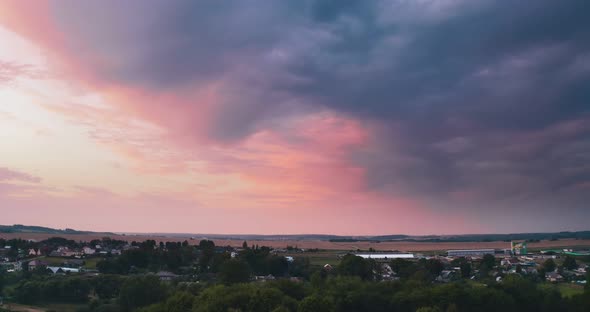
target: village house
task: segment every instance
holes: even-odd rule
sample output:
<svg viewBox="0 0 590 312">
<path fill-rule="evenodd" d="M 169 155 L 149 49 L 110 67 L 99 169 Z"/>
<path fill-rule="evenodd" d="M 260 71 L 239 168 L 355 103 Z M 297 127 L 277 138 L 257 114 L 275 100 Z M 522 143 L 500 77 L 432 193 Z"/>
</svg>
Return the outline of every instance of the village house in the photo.
<svg viewBox="0 0 590 312">
<path fill-rule="evenodd" d="M 161 281 L 171 281 L 178 277 L 179 276 L 171 272 L 165 271 L 161 271 L 157 273 L 156 274 Z"/>
<path fill-rule="evenodd" d="M 443 270 L 436 278 L 435 280 L 436 282 L 445 283 L 451 282 L 456 277 L 456 273 L 454 271 L 450 270 Z"/>
<path fill-rule="evenodd" d="M 563 281 L 563 276 L 556 272 L 549 272 L 548 274 L 547 272 L 545 276 L 547 281 L 554 283 Z"/>
<path fill-rule="evenodd" d="M 270 274 L 266 276 L 255 276 L 254 279 L 255 281 L 262 282 L 270 281 L 275 280 L 275 277 L 272 275 Z"/>
<path fill-rule="evenodd" d="M 33 260 L 28 263 L 29 270 L 34 270 L 41 267 L 47 267 L 48 265 L 48 263 L 44 261 L 38 260 Z"/>
<path fill-rule="evenodd" d="M 86 255 L 92 255 L 96 253 L 96 250 L 90 247 L 83 247 L 83 253 Z"/>
<path fill-rule="evenodd" d="M 63 266 L 71 268 L 78 268 L 84 265 L 85 263 L 85 261 L 81 259 L 68 259 L 63 262 Z"/>
</svg>

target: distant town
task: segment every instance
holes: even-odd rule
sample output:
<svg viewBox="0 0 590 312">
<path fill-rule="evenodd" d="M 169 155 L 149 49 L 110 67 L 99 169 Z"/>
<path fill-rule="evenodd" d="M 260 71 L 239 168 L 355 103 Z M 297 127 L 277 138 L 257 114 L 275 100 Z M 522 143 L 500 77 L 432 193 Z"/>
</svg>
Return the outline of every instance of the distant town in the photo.
<svg viewBox="0 0 590 312">
<path fill-rule="evenodd" d="M 516 283 L 554 294 L 557 303 L 575 308 L 585 303 L 573 303 L 586 298 L 590 273 L 590 246 L 583 246 L 586 240 L 578 240 L 578 246 L 566 247 L 530 248 L 541 243 L 535 240 L 500 242 L 505 248 L 481 248 L 415 251 L 362 249 L 341 250 L 303 247 L 292 245 L 270 247 L 246 241 L 237 246 L 219 244 L 212 240 L 192 238 L 176 241 L 169 239 L 133 240 L 136 236 L 128 236 L 123 240 L 106 236 L 99 239 L 81 240 L 90 233 L 78 232 L 79 241 L 64 233 L 45 239 L 0 238 L 1 307 L 10 312 L 32 307 L 44 311 L 170 311 L 157 309 L 172 304 L 166 300 L 181 300 L 173 295 L 186 296 L 183 311 L 219 311 L 200 307 L 199 302 L 211 299 L 205 290 L 216 285 L 222 285 L 233 291 L 238 291 L 238 285 L 250 285 L 247 291 L 285 287 L 301 288 L 302 293 L 289 305 L 277 301 L 276 307 L 285 306 L 286 311 L 300 311 L 305 304 L 306 293 L 315 294 L 318 283 L 335 288 L 347 278 L 384 287 L 399 287 L 400 291 L 417 282 L 427 292 L 451 284 L 468 292 L 483 287 L 504 291 Z M 331 300 L 312 303 L 321 306 L 338 305 L 338 297 Z M 418 310 L 424 303 L 417 301 L 410 304 L 408 311 Z M 136 298 L 148 295 L 154 291 L 162 292 L 143 301 Z M 228 308 L 238 308 L 249 303 L 229 303 Z M 467 304 L 457 303 L 457 309 L 469 311 Z M 268 309 L 241 309 L 245 311 L 272 311 Z M 454 305 L 436 307 L 447 310 Z M 550 241 L 559 246 L 559 239 Z M 505 295 L 513 296 L 513 290 Z"/>
</svg>

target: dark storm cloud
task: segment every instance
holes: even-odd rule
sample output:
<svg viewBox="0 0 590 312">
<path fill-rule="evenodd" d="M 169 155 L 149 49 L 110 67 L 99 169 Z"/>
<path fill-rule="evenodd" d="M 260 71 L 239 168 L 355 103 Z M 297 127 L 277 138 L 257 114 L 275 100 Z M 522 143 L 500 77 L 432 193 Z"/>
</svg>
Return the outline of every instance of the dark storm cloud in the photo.
<svg viewBox="0 0 590 312">
<path fill-rule="evenodd" d="M 229 81 L 222 91 L 227 95 L 211 137 L 220 140 L 235 140 L 247 136 L 268 120 L 303 110 L 331 109 L 364 121 L 376 130 L 374 143 L 369 148 L 352 152 L 351 159 L 368 170 L 367 185 L 369 189 L 436 197 L 468 192 L 483 200 L 494 198 L 517 198 L 553 192 L 565 192 L 578 203 L 588 198 L 590 139 L 590 26 L 588 1 L 309 1 L 275 2 L 262 1 L 82 2 L 76 1 L 55 9 L 64 31 L 76 34 L 72 43 L 103 78 L 114 82 L 154 89 L 173 90 L 217 79 Z M 98 66 L 98 60 L 110 60 L 111 66 Z M 169 109 L 183 109 L 172 102 Z"/>
</svg>

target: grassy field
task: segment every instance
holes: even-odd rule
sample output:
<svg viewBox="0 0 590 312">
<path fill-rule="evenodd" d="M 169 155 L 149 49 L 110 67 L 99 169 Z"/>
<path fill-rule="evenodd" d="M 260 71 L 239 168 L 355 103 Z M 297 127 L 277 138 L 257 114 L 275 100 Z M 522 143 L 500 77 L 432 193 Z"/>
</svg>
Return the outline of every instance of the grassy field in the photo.
<svg viewBox="0 0 590 312">
<path fill-rule="evenodd" d="M 578 294 L 583 294 L 584 290 L 583 286 L 571 284 L 562 283 L 557 285 L 556 286 L 562 295 L 564 297 L 568 297 L 568 298 Z"/>
<path fill-rule="evenodd" d="M 458 249 L 509 248 L 510 243 L 502 241 L 484 242 L 447 242 L 393 241 L 384 241 L 379 243 L 366 241 L 352 242 L 332 242 L 324 240 L 249 240 L 248 244 L 252 245 L 267 246 L 275 248 L 286 248 L 286 246 L 296 246 L 307 249 L 314 248 L 326 250 L 343 251 L 341 250 L 354 251 L 358 249 L 367 251 L 370 248 L 381 251 L 409 251 L 413 252 L 444 251 L 451 249 Z M 41 240 L 57 236 L 78 241 L 87 241 L 104 238 L 105 234 L 55 234 L 33 233 L 0 233 L 0 238 L 10 239 L 15 238 Z M 537 242 L 527 244 L 530 250 L 542 249 L 581 248 L 590 248 L 590 240 L 580 239 L 561 239 L 556 241 L 544 240 Z M 118 239 L 128 241 L 143 241 L 147 239 L 153 239 L 158 242 L 177 241 L 182 241 L 187 238 L 161 236 L 157 235 L 108 235 L 114 239 Z M 229 240 L 213 239 L 216 245 L 240 247 L 244 240 Z M 198 243 L 198 239 L 190 243 L 193 244 Z"/>
<path fill-rule="evenodd" d="M 58 257 L 40 257 L 42 258 L 38 259 L 46 262 L 51 266 L 59 266 L 63 265 L 64 262 L 68 260 L 68 258 Z M 82 259 L 86 262 L 85 263 L 83 267 L 87 269 L 96 269 L 96 265 L 100 260 L 101 262 L 102 258 L 98 257 L 94 258 L 90 258 Z"/>
<path fill-rule="evenodd" d="M 326 264 L 335 265 L 339 264 L 340 260 L 339 256 L 344 254 L 347 252 L 343 251 L 331 250 L 329 251 L 312 252 L 298 253 L 286 253 L 281 255 L 287 256 L 291 256 L 295 258 L 302 257 L 309 258 L 311 265 L 317 265 L 322 266 Z"/>
<path fill-rule="evenodd" d="M 99 258 L 90 258 L 88 259 L 83 259 L 85 260 L 85 264 L 83 267 L 87 269 L 96 269 L 96 264 L 101 260 L 103 259 Z"/>
<path fill-rule="evenodd" d="M 41 259 L 39 259 L 46 262 L 51 266 L 60 266 L 64 263 L 63 262 L 67 260 L 66 258 L 58 257 L 45 257 Z"/>
<path fill-rule="evenodd" d="M 84 304 L 61 304 L 57 303 L 53 304 L 48 304 L 40 306 L 33 306 L 10 303 L 2 305 L 1 307 L 9 311 L 18 312 L 45 312 L 49 311 L 70 312 L 74 312 L 81 308 L 87 306 Z"/>
<path fill-rule="evenodd" d="M 564 297 L 568 298 L 578 294 L 582 294 L 584 291 L 584 287 L 580 285 L 565 283 L 553 284 L 547 283 L 542 285 L 539 287 L 554 289 L 558 290 L 561 294 Z"/>
</svg>

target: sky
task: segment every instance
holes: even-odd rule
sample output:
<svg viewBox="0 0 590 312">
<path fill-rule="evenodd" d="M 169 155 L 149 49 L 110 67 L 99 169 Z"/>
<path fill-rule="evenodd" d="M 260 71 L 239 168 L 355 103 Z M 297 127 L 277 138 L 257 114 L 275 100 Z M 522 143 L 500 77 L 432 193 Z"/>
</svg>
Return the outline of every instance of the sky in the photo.
<svg viewBox="0 0 590 312">
<path fill-rule="evenodd" d="M 590 230 L 590 36 L 589 3 L 583 0 L 561 1 L 382 0 L 368 1 L 340 0 L 261 1 L 62 0 L 58 1 L 4 0 L 0 4 L 0 224 L 23 224 L 102 231 L 137 232 L 287 234 L 318 233 L 349 235 L 495 233 Z"/>
</svg>

